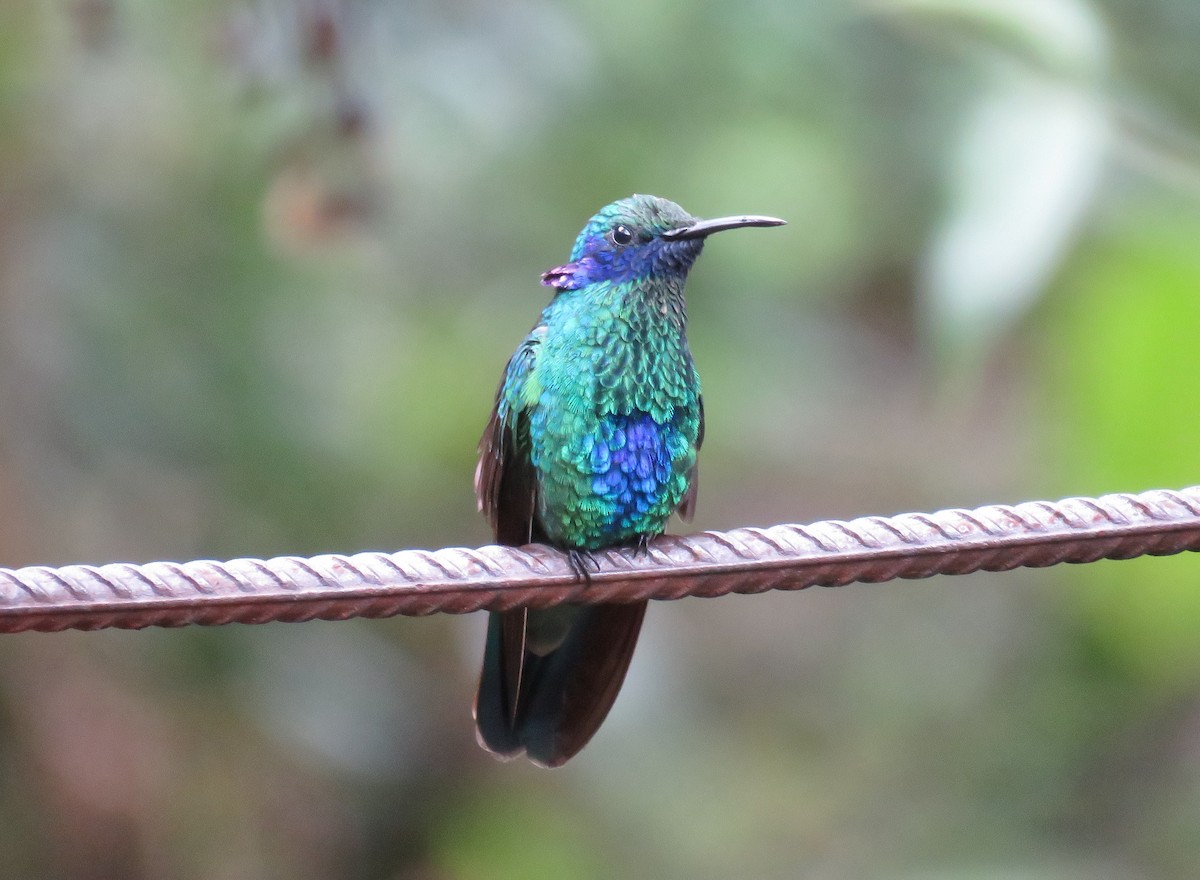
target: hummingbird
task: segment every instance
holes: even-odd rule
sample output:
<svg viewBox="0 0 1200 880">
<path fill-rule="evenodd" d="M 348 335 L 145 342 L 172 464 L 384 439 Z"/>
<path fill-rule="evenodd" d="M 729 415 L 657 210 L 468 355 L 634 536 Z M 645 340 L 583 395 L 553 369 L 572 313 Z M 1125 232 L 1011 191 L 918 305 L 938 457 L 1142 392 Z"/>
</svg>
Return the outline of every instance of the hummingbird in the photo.
<svg viewBox="0 0 1200 880">
<path fill-rule="evenodd" d="M 566 551 L 578 576 L 587 582 L 592 552 L 613 547 L 647 548 L 675 512 L 690 521 L 695 508 L 698 485 L 697 456 L 705 431 L 700 381 L 686 339 L 685 281 L 709 234 L 736 228 L 784 225 L 779 218 L 745 215 L 701 221 L 667 199 L 635 194 L 602 208 L 584 226 L 566 263 L 543 272 L 541 283 L 553 290 L 552 299 L 507 364 L 480 445 L 474 486 L 479 509 L 488 519 L 498 543 L 517 547 L 538 541 Z M 547 768 L 564 764 L 592 738 L 613 705 L 630 663 L 648 603 L 563 605 L 541 610 L 517 609 L 491 613 L 474 713 L 480 745 L 505 760 L 523 754 Z"/>
</svg>

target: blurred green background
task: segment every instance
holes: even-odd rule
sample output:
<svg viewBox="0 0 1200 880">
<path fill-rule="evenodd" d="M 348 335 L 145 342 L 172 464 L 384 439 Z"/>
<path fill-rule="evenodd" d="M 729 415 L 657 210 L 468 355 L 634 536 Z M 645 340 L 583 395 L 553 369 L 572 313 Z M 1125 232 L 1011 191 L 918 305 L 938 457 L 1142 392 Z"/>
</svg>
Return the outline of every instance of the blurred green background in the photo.
<svg viewBox="0 0 1200 880">
<path fill-rule="evenodd" d="M 1196 340 L 1200 319 L 1200 9 L 1194 0 L 752 0 L 736 3 L 381 2 L 377 0 L 8 0 L 0 5 L 0 564 L 133 561 L 485 544 L 470 489 L 474 450 L 505 360 L 547 299 L 537 274 L 564 259 L 579 227 L 602 204 L 635 191 L 668 196 L 700 216 L 754 211 L 789 218 L 787 230 L 714 239 L 689 284 L 692 346 L 704 380 L 708 420 L 697 528 L 718 528 L 1195 484 L 1200 467 Z M 654 605 L 623 696 L 593 745 L 561 771 L 497 763 L 475 746 L 469 714 L 482 635 L 481 616 L 0 637 L 0 876 L 58 878 L 849 878 L 1194 878 L 1200 868 L 1200 591 L 1196 558 L 1180 558 Z"/>
</svg>

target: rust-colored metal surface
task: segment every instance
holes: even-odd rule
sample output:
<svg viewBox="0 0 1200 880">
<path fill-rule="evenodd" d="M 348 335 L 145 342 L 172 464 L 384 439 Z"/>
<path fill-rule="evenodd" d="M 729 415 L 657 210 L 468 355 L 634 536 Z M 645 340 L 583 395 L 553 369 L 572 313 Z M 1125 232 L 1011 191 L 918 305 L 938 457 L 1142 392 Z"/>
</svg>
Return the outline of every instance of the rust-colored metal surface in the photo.
<svg viewBox="0 0 1200 880">
<path fill-rule="evenodd" d="M 224 624 L 466 612 L 524 605 L 543 607 L 562 602 L 613 602 L 744 593 L 968 573 L 1200 550 L 1200 486 L 1191 488 L 944 511 L 705 533 L 657 539 L 645 554 L 618 549 L 595 554 L 599 568 L 588 585 L 578 582 L 564 554 L 538 545 L 520 550 L 496 546 L 274 559 L 0 569 L 0 632 Z"/>
</svg>

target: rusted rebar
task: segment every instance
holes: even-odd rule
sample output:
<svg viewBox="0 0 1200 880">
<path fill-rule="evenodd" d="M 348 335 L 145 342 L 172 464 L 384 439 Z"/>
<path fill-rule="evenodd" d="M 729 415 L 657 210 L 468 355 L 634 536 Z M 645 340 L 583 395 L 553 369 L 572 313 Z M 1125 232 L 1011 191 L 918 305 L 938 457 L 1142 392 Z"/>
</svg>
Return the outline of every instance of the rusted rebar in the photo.
<svg viewBox="0 0 1200 880">
<path fill-rule="evenodd" d="M 563 602 L 614 602 L 744 593 L 968 573 L 1200 550 L 1200 486 L 1174 491 L 1164 490 L 958 510 L 713 532 L 657 539 L 645 554 L 616 549 L 595 554 L 598 567 L 587 585 L 579 582 L 565 555 L 548 547 L 418 550 L 262 560 L 205 561 L 0 569 L 0 631 L 124 628 L 373 617 L 503 609 L 519 605 L 543 607 Z"/>
</svg>

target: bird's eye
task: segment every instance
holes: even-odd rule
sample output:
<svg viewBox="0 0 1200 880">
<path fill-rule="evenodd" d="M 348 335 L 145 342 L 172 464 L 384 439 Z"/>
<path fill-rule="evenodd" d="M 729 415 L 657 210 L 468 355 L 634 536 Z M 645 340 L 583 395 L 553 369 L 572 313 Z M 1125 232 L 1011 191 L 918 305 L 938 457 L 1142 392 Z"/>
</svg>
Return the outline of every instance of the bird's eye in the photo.
<svg viewBox="0 0 1200 880">
<path fill-rule="evenodd" d="M 623 246 L 628 244 L 632 241 L 634 236 L 632 231 L 624 224 L 615 226 L 611 232 L 611 238 L 614 244 Z"/>
</svg>

